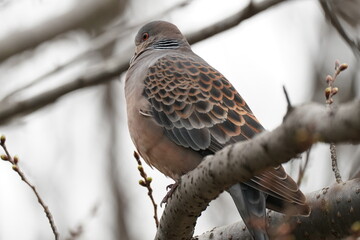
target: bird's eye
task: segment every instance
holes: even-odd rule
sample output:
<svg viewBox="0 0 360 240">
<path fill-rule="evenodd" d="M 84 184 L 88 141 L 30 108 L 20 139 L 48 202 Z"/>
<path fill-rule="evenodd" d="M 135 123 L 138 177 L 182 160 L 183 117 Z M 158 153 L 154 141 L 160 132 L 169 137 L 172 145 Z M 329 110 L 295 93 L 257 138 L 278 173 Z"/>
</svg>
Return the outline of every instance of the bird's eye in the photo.
<svg viewBox="0 0 360 240">
<path fill-rule="evenodd" d="M 144 41 L 146 41 L 149 37 L 149 35 L 146 31 L 144 34 L 143 32 L 142 39 Z"/>
</svg>

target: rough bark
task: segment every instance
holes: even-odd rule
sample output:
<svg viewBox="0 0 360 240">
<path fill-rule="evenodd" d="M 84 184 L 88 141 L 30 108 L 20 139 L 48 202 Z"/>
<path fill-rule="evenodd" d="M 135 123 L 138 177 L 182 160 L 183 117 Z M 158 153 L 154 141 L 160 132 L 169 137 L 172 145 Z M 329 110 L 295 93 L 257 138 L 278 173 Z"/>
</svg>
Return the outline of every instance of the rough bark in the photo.
<svg viewBox="0 0 360 240">
<path fill-rule="evenodd" d="M 307 201 L 311 207 L 312 211 L 309 217 L 301 216 L 287 216 L 274 212 L 268 213 L 268 231 L 273 238 L 298 239 L 307 239 L 311 240 L 326 239 L 339 239 L 351 235 L 355 223 L 360 221 L 360 179 L 356 179 L 340 184 L 336 183 L 330 186 L 306 195 Z M 219 227 L 192 239 L 201 240 L 213 239 L 220 240 L 237 240 L 252 239 L 243 222 L 242 221 L 227 226 Z"/>
</svg>

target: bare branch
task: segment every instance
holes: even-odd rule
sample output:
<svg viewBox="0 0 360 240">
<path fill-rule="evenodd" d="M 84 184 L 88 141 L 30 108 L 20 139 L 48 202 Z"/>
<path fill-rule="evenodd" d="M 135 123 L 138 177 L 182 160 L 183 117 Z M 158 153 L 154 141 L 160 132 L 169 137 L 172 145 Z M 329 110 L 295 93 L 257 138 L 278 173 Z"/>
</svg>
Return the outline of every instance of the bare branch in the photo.
<svg viewBox="0 0 360 240">
<path fill-rule="evenodd" d="M 55 240 L 58 240 L 59 238 L 60 237 L 55 224 L 53 216 L 50 211 L 48 207 L 45 203 L 43 199 L 42 199 L 35 186 L 32 184 L 30 182 L 20 168 L 18 164 L 19 160 L 17 156 L 12 157 L 8 150 L 5 141 L 6 143 L 6 138 L 3 134 L 0 139 L 0 145 L 3 149 L 5 153 L 5 155 L 1 155 L 2 160 L 10 162 L 12 165 L 12 169 L 20 176 L 21 180 L 27 184 L 31 189 L 35 195 L 39 203 L 43 209 L 45 213 L 50 225 L 55 238 Z"/>
<path fill-rule="evenodd" d="M 83 27 L 92 29 L 96 26 L 102 25 L 110 20 L 114 17 L 121 11 L 124 9 L 126 1 L 107 0 L 105 1 L 96 1 L 95 0 L 82 2 L 80 8 L 76 3 L 73 9 L 71 9 L 66 13 L 60 16 L 57 16 L 44 22 L 40 26 L 38 25 L 33 28 L 25 30 L 23 29 L 15 31 L 7 36 L 7 37 L 0 40 L 0 63 L 11 56 L 31 48 L 35 47 L 39 44 L 55 37 L 60 34 L 70 30 Z"/>
<path fill-rule="evenodd" d="M 360 220 L 360 178 L 340 184 L 336 183 L 330 186 L 306 195 L 307 202 L 311 207 L 312 211 L 310 216 L 306 217 L 302 216 L 286 216 L 288 221 L 284 222 L 285 215 L 271 211 L 268 215 L 269 224 L 268 231 L 275 239 L 305 239 L 309 240 L 326 239 L 340 239 L 352 234 L 353 225 Z M 243 222 L 239 222 L 226 226 L 218 227 L 195 238 L 198 240 L 204 240 L 208 239 L 225 240 L 231 239 L 235 240 L 252 238 L 251 237 Z"/>
<path fill-rule="evenodd" d="M 102 52 L 110 46 L 123 39 L 128 37 L 134 29 L 138 29 L 145 23 L 153 19 L 159 19 L 168 14 L 183 7 L 187 6 L 190 2 L 190 0 L 184 0 L 164 10 L 157 15 L 145 20 L 140 23 L 126 27 L 122 24 L 115 26 L 113 26 L 106 30 L 98 36 L 91 40 L 90 44 L 90 48 L 74 56 L 66 62 L 58 65 L 52 69 L 46 72 L 32 80 L 26 81 L 27 83 L 11 92 L 0 100 L 0 105 L 3 100 L 5 102 L 18 93 L 41 82 L 59 72 L 87 58 L 91 57 L 91 55 L 98 52 Z M 125 64 L 128 60 L 128 57 L 124 61 Z M 131 45 L 131 51 L 133 48 Z"/>
<path fill-rule="evenodd" d="M 64 95 L 75 90 L 104 83 L 118 76 L 128 68 L 128 63 L 124 64 L 122 60 L 116 59 L 110 59 L 87 72 L 85 76 L 75 78 L 60 86 L 40 94 L 30 99 L 26 99 L 21 101 L 0 105 L 0 124 L 3 124 L 15 116 L 18 116 L 22 114 L 30 113 L 47 105 L 54 102 L 59 98 Z"/>
<path fill-rule="evenodd" d="M 139 154 L 135 151 L 134 152 L 134 157 L 138 164 L 138 169 L 140 174 L 143 179 L 139 180 L 139 184 L 144 187 L 146 187 L 148 191 L 148 195 L 150 199 L 153 206 L 154 212 L 154 216 L 153 216 L 155 223 L 156 228 L 158 228 L 159 224 L 159 222 L 157 212 L 157 205 L 153 196 L 153 190 L 151 187 L 152 178 L 147 176 L 146 172 L 145 172 L 141 162 Z"/>
<path fill-rule="evenodd" d="M 236 183 L 245 181 L 268 167 L 279 165 L 290 160 L 317 142 L 360 142 L 360 99 L 340 106 L 329 115 L 329 110 L 322 105 L 313 103 L 295 107 L 285 120 L 283 124 L 271 132 L 263 132 L 251 140 L 230 145 L 212 156 L 208 156 L 198 167 L 181 178 L 181 182 L 165 209 L 155 239 L 188 239 L 192 237 L 197 218 L 204 211 L 211 200 L 216 198 L 221 192 Z"/>
</svg>

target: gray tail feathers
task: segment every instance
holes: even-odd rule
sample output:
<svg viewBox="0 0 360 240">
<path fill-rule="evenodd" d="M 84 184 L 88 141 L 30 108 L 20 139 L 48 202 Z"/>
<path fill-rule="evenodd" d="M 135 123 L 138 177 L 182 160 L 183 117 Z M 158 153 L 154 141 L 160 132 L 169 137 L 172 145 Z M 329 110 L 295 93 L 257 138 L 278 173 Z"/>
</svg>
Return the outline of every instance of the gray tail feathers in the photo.
<svg viewBox="0 0 360 240">
<path fill-rule="evenodd" d="M 266 232 L 266 194 L 262 192 L 244 184 L 239 183 L 234 185 L 227 190 L 230 194 L 233 199 L 240 214 L 249 231 L 255 240 L 268 240 L 269 238 Z"/>
</svg>

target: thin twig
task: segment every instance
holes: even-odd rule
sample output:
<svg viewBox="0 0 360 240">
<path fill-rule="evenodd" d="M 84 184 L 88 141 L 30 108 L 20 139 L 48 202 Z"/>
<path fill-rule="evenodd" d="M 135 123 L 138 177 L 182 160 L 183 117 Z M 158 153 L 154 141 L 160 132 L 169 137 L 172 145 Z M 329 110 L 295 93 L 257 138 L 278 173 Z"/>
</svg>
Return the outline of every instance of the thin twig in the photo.
<svg viewBox="0 0 360 240">
<path fill-rule="evenodd" d="M 344 63 L 340 65 L 339 61 L 335 61 L 335 72 L 333 76 L 328 75 L 326 78 L 326 83 L 327 81 L 328 86 L 325 90 L 326 104 L 330 111 L 330 115 L 333 114 L 333 109 L 332 104 L 334 101 L 332 97 L 340 90 L 336 87 L 334 87 L 334 83 L 340 73 L 348 68 L 348 65 Z M 330 151 L 332 163 L 332 169 L 335 175 L 335 176 L 337 183 L 341 183 L 342 181 L 340 172 L 338 166 L 337 162 L 337 158 L 336 147 L 334 143 L 330 143 Z"/>
<path fill-rule="evenodd" d="M 290 98 L 287 91 L 285 86 L 283 84 L 283 90 L 287 103 L 287 111 L 284 117 L 283 118 L 283 122 L 286 118 L 291 112 L 293 108 L 291 103 Z"/>
<path fill-rule="evenodd" d="M 3 149 L 6 155 L 1 155 L 2 160 L 10 162 L 12 165 L 12 169 L 20 176 L 21 180 L 25 182 L 32 190 L 34 193 L 39 203 L 42 207 L 50 224 L 53 233 L 56 240 L 60 239 L 59 238 L 59 234 L 57 230 L 57 228 L 55 224 L 54 219 L 48 207 L 43 200 L 36 189 L 36 187 L 32 184 L 30 182 L 26 177 L 24 173 L 21 170 L 18 164 L 19 159 L 16 155 L 13 159 L 7 148 L 5 142 L 6 142 L 6 138 L 3 134 L 0 139 L 0 145 Z"/>
<path fill-rule="evenodd" d="M 300 186 L 302 182 L 304 175 L 308 165 L 311 149 L 311 147 L 306 151 L 306 155 L 304 165 L 301 165 L 299 169 L 299 172 L 297 181 L 297 185 Z"/>
<path fill-rule="evenodd" d="M 292 108 L 292 105 L 287 91 L 285 86 L 283 84 L 283 92 L 284 92 L 287 103 L 287 107 L 288 111 Z"/>
<path fill-rule="evenodd" d="M 141 163 L 139 154 L 135 151 L 134 152 L 134 157 L 136 160 L 138 164 L 138 169 L 143 179 L 139 180 L 139 184 L 142 186 L 147 188 L 148 190 L 148 195 L 150 198 L 153 205 L 154 211 L 154 218 L 156 226 L 157 229 L 159 226 L 159 222 L 157 214 L 157 205 L 153 197 L 152 193 L 153 191 L 151 187 L 152 178 L 147 176 L 147 175 L 144 170 Z"/>
</svg>

